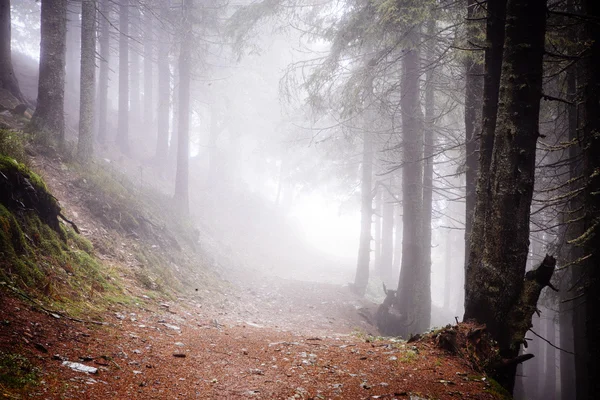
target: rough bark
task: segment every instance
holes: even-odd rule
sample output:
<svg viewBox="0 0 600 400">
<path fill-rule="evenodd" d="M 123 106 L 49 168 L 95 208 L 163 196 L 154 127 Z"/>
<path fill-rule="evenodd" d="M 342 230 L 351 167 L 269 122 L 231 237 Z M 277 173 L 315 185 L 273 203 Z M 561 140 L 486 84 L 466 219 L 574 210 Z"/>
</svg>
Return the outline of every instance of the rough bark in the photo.
<svg viewBox="0 0 600 400">
<path fill-rule="evenodd" d="M 95 71 L 96 67 L 95 63 L 96 49 L 96 0 L 82 0 L 82 17 L 81 40 L 80 103 L 79 134 L 77 152 L 78 159 L 83 162 L 89 161 L 93 152 L 93 139 L 95 100 Z"/>
<path fill-rule="evenodd" d="M 57 141 L 60 147 L 64 145 L 65 124 L 64 119 L 65 64 L 66 48 L 67 0 L 43 0 L 41 6 L 41 26 L 40 59 L 37 106 L 31 121 L 33 129 Z"/>
<path fill-rule="evenodd" d="M 169 48 L 170 36 L 168 32 L 164 31 L 157 34 L 159 37 L 158 60 L 158 80 L 157 107 L 156 111 L 157 117 L 157 138 L 155 158 L 160 166 L 164 166 L 167 160 L 169 149 L 169 120 L 171 100 L 171 88 L 170 83 L 171 75 L 169 65 Z M 161 18 L 168 19 L 168 3 L 161 8 L 160 11 Z"/>
<path fill-rule="evenodd" d="M 0 89 L 6 89 L 19 101 L 24 102 L 24 99 L 19 87 L 19 84 L 13 70 L 11 48 L 11 19 L 10 0 L 2 0 L 0 3 Z"/>
<path fill-rule="evenodd" d="M 119 89 L 118 112 L 117 143 L 122 152 L 129 153 L 129 0 L 120 0 L 119 7 Z"/>
<path fill-rule="evenodd" d="M 546 0 L 534 0 L 527 2 L 509 0 L 506 9 L 506 31 L 494 142 L 488 182 L 482 182 L 488 189 L 484 192 L 478 192 L 478 200 L 471 243 L 471 256 L 475 252 L 481 255 L 469 260 L 468 288 L 470 288 L 466 302 L 465 318 L 485 323 L 499 345 L 501 358 L 512 359 L 517 356 L 525 335 L 531 323 L 531 316 L 535 310 L 540 291 L 549 280 L 554 270 L 555 260 L 547 257 L 533 280 L 529 278 L 523 279 L 528 256 L 530 209 L 533 191 L 536 148 L 538 132 L 546 17 Z M 504 387 L 512 392 L 516 364 L 497 372 L 497 378 Z M 477 225 L 483 227 L 483 242 L 474 241 Z M 482 140 L 482 158 L 487 149 Z M 480 168 L 480 176 L 486 175 Z"/>
<path fill-rule="evenodd" d="M 99 15 L 98 19 L 99 21 L 99 71 L 98 94 L 98 128 L 97 139 L 99 143 L 104 144 L 107 138 L 107 130 L 108 98 L 109 76 L 110 66 L 109 68 L 110 52 L 110 25 L 109 21 L 111 8 L 110 0 L 101 0 Z"/>
<path fill-rule="evenodd" d="M 583 136 L 584 176 L 586 184 L 585 190 L 584 205 L 585 214 L 583 222 L 583 235 L 577 240 L 582 245 L 586 257 L 581 263 L 586 278 L 585 286 L 586 339 L 587 343 L 587 368 L 588 384 L 587 397 L 591 399 L 596 397 L 600 391 L 600 366 L 598 362 L 600 355 L 600 344 L 597 337 L 600 330 L 600 311 L 597 306 L 600 302 L 600 267 L 600 141 L 600 68 L 600 26 L 598 22 L 600 18 L 600 3 L 595 0 L 583 0 L 583 12 L 587 17 L 584 27 L 584 39 L 590 46 L 586 55 L 582 61 L 583 107 L 584 117 Z"/>
<path fill-rule="evenodd" d="M 406 337 L 411 333 L 420 333 L 429 328 L 430 315 L 426 315 L 427 303 L 431 302 L 429 289 L 423 280 L 425 266 L 423 260 L 423 164 L 422 125 L 420 120 L 422 116 L 419 103 L 419 55 L 417 50 L 413 48 L 406 51 L 403 58 L 403 70 L 401 94 L 403 149 L 404 156 L 402 172 L 403 190 L 403 229 L 402 258 L 397 298 L 398 308 L 409 324 L 400 328 L 399 334 Z"/>
<path fill-rule="evenodd" d="M 364 130 L 363 135 L 362 172 L 361 183 L 361 228 L 359 245 L 356 272 L 354 282 L 354 291 L 361 296 L 365 294 L 369 278 L 369 274 L 372 217 L 373 212 L 372 205 L 373 196 L 372 191 L 373 146 L 371 134 L 368 130 Z"/>
<path fill-rule="evenodd" d="M 476 200 L 476 189 L 478 169 L 478 153 L 479 143 L 478 136 L 481 131 L 481 104 L 483 97 L 483 64 L 480 59 L 479 53 L 473 51 L 466 55 L 465 64 L 465 112 L 464 116 L 465 128 L 465 145 L 466 151 L 465 172 L 465 266 L 467 265 L 473 221 L 473 216 Z M 480 30 L 477 24 L 473 19 L 477 18 L 481 13 L 477 7 L 477 0 L 468 0 L 467 13 L 467 37 L 473 39 L 478 35 Z"/>
<path fill-rule="evenodd" d="M 470 246 L 465 256 L 466 260 L 465 277 L 465 319 L 474 318 L 473 312 L 468 305 L 477 304 L 471 300 L 473 292 L 478 291 L 478 283 L 474 280 L 475 267 L 479 265 L 484 245 L 484 226 L 488 217 L 487 213 L 490 199 L 490 184 L 489 169 L 491 164 L 497 115 L 498 102 L 504 42 L 504 33 L 506 13 L 506 0 L 489 0 L 486 4 L 487 9 L 486 28 L 486 40 L 487 46 L 485 50 L 484 61 L 483 101 L 482 116 L 482 127 L 479 145 L 479 162 L 476 191 L 475 206 L 469 240 Z"/>
<path fill-rule="evenodd" d="M 177 166 L 176 171 L 174 199 L 179 211 L 185 214 L 189 213 L 189 131 L 190 109 L 191 62 L 191 42 L 193 38 L 191 30 L 192 28 L 189 18 L 189 14 L 193 6 L 193 0 L 182 0 L 183 14 L 181 41 L 179 60 L 179 96 L 178 129 Z"/>
</svg>

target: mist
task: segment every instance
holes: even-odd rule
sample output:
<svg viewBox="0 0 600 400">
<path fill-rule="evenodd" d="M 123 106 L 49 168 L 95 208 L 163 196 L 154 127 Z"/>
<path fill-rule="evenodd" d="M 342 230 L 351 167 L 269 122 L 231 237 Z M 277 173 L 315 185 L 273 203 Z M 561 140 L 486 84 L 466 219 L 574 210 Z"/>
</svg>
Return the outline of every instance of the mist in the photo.
<svg viewBox="0 0 600 400">
<path fill-rule="evenodd" d="M 51 5 L 49 1 L 10 1 L 12 63 L 23 101 L 33 113 L 32 126 L 61 133 L 54 138 L 78 163 L 123 174 L 138 191 L 153 190 L 172 198 L 171 207 L 198 233 L 194 245 L 200 249 L 206 267 L 230 284 L 270 294 L 274 286 L 301 283 L 325 292 L 332 284 L 355 298 L 352 308 L 369 311 L 372 332 L 405 338 L 468 320 L 487 325 L 507 361 L 532 353 L 534 360 L 514 362 L 512 380 L 499 382 L 519 399 L 584 398 L 588 386 L 583 349 L 590 332 L 579 299 L 588 296 L 593 279 L 586 260 L 598 253 L 585 234 L 597 212 L 586 193 L 595 193 L 585 147 L 584 122 L 573 120 L 583 112 L 569 108 L 587 101 L 579 88 L 588 83 L 569 61 L 588 51 L 583 38 L 564 43 L 555 38 L 576 22 L 560 20 L 553 13 L 539 30 L 541 39 L 531 43 L 531 70 L 522 54 L 511 58 L 509 16 L 503 14 L 499 28 L 485 22 L 513 9 L 499 11 L 475 2 L 349 2 L 239 1 L 70 0 Z M 535 299 L 522 300 L 531 274 L 551 265 L 552 272 L 540 285 Z M 527 304 L 525 331 L 504 331 L 520 301 Z M 529 80 L 513 88 L 507 77 L 513 67 Z M 562 1 L 538 1 L 543 9 L 567 13 Z M 53 84 L 64 88 L 64 110 L 52 108 L 60 100 L 50 88 Z M 545 46 L 562 55 L 554 63 L 543 54 Z M 528 108 L 519 108 L 520 89 L 528 92 Z M 502 340 L 524 336 L 517 345 Z M 65 15 L 64 32 L 57 28 Z"/>
</svg>

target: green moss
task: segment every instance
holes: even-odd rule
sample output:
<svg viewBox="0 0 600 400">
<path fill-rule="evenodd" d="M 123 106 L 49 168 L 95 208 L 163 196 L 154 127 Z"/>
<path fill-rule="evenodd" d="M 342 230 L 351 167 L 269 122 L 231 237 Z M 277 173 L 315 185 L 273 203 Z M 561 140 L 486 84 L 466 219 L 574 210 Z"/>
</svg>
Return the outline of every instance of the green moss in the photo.
<svg viewBox="0 0 600 400">
<path fill-rule="evenodd" d="M 9 171 L 14 170 L 27 177 L 31 183 L 33 187 L 37 190 L 43 191 L 44 193 L 49 192 L 42 178 L 38 175 L 32 171 L 23 163 L 18 161 L 14 158 L 10 156 L 0 154 L 0 171 Z"/>
<path fill-rule="evenodd" d="M 511 400 L 513 399 L 512 395 L 495 380 L 491 378 L 487 378 L 487 383 L 488 385 L 486 389 L 489 393 L 493 395 L 496 399 L 503 400 Z"/>
<path fill-rule="evenodd" d="M 37 368 L 33 366 L 29 360 L 25 356 L 10 353 L 0 352 L 0 386 L 7 388 L 20 390 L 38 383 L 39 372 Z"/>
<path fill-rule="evenodd" d="M 0 154 L 11 158 L 16 160 L 20 162 L 26 162 L 26 157 L 24 149 L 25 135 L 21 132 L 17 132 L 9 130 L 4 129 L 0 129 Z"/>
</svg>

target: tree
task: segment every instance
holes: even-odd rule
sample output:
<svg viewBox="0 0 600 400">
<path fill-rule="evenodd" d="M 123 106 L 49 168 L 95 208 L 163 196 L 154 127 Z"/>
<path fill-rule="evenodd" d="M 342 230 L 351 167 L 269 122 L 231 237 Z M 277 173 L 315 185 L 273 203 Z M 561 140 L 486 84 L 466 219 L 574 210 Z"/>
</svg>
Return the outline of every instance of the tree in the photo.
<svg viewBox="0 0 600 400">
<path fill-rule="evenodd" d="M 64 105 L 66 41 L 67 7 L 67 0 L 43 0 L 41 6 L 41 28 L 40 59 L 37 106 L 32 118 L 31 124 L 34 130 L 55 138 L 60 146 L 64 145 L 65 126 L 64 117 Z"/>
<path fill-rule="evenodd" d="M 470 236 L 472 231 L 473 219 L 473 212 L 475 208 L 476 200 L 476 188 L 478 169 L 478 134 L 481 129 L 481 103 L 483 95 L 483 65 L 480 61 L 474 48 L 466 55 L 465 62 L 465 111 L 464 115 L 465 129 L 465 150 L 466 154 L 465 167 L 466 182 L 465 183 L 466 190 L 465 201 L 465 255 L 469 255 L 470 241 Z M 478 34 L 479 30 L 474 20 L 480 13 L 476 8 L 478 4 L 476 0 L 468 0 L 467 9 L 467 37 L 473 40 Z M 469 258 L 465 257 L 465 267 Z M 488 53 L 492 51 L 490 48 Z"/>
<path fill-rule="evenodd" d="M 117 142 L 121 150 L 125 153 L 129 153 L 129 0 L 120 0 L 119 7 L 119 28 L 120 32 L 119 41 L 119 92 L 118 115 Z"/>
<path fill-rule="evenodd" d="M 524 279 L 528 253 L 530 209 L 533 192 L 536 146 L 539 135 L 539 114 L 541 94 L 546 15 L 546 0 L 527 1 L 509 0 L 506 7 L 506 31 L 502 60 L 496 123 L 492 132 L 491 161 L 488 173 L 480 169 L 479 186 L 488 190 L 478 191 L 466 285 L 468 295 L 465 302 L 465 320 L 472 319 L 485 324 L 498 343 L 501 357 L 509 361 L 505 367 L 497 370 L 496 377 L 506 389 L 513 390 L 517 356 L 525 335 L 531 324 L 531 317 L 535 310 L 541 289 L 547 285 L 554 270 L 555 260 L 549 256 L 536 272 L 530 274 Z M 484 130 L 481 160 L 488 149 Z M 483 238 L 475 240 L 476 226 L 482 227 Z M 494 116 L 484 113 L 484 126 Z M 488 10 L 495 2 L 489 1 Z M 492 40 L 490 46 L 498 45 Z"/>
<path fill-rule="evenodd" d="M 11 45 L 11 23 L 10 0 L 4 0 L 0 2 L 0 89 L 7 89 L 18 101 L 24 101 L 23 95 L 21 93 L 18 82 L 14 73 L 12 62 Z"/>
<path fill-rule="evenodd" d="M 372 202 L 373 198 L 372 189 L 373 148 L 371 132 L 367 129 L 363 129 L 363 141 L 361 171 L 361 226 L 356 270 L 353 289 L 356 293 L 362 296 L 365 294 L 369 279 L 369 271 L 371 246 L 371 230 L 373 209 Z"/>
<path fill-rule="evenodd" d="M 160 166 L 164 166 L 167 160 L 169 149 L 169 120 L 171 100 L 171 83 L 170 85 L 171 74 L 169 66 L 169 50 L 170 34 L 163 25 L 163 31 L 156 35 L 159 37 L 158 54 L 158 87 L 156 112 L 157 116 L 157 138 L 155 158 Z M 163 20 L 168 20 L 169 13 L 168 2 L 160 8 L 160 15 Z"/>
<path fill-rule="evenodd" d="M 484 68 L 485 70 L 483 88 L 482 129 L 479 144 L 479 165 L 477 169 L 477 183 L 474 210 L 481 210 L 480 213 L 486 213 L 490 208 L 485 206 L 489 201 L 490 185 L 489 172 L 491 164 L 497 115 L 498 100 L 500 84 L 504 39 L 506 4 L 506 0 L 489 0 L 487 4 L 486 27 L 486 42 Z M 470 247 L 465 255 L 467 259 L 465 271 L 465 303 L 474 304 L 470 301 L 471 291 L 478 289 L 468 283 L 474 281 L 472 276 L 476 271 L 471 267 L 478 265 L 484 245 L 483 240 L 484 227 L 487 220 L 487 215 L 481 215 L 478 219 L 473 218 L 468 241 Z M 469 96 L 466 101 L 477 101 Z"/>
<path fill-rule="evenodd" d="M 93 151 L 93 135 L 95 108 L 95 88 L 96 82 L 95 78 L 96 34 L 96 0 L 82 0 L 81 54 L 80 93 L 80 105 L 79 136 L 77 154 L 80 161 L 87 162 L 91 158 Z"/>
<path fill-rule="evenodd" d="M 132 39 L 129 44 L 130 66 L 129 78 L 130 80 L 130 93 L 129 97 L 130 107 L 129 122 L 134 134 L 139 129 L 139 125 L 141 118 L 141 109 L 140 64 L 140 56 L 141 50 L 139 44 L 141 39 L 140 28 L 141 19 L 139 7 L 139 4 L 135 4 L 130 7 L 130 34 Z"/>
<path fill-rule="evenodd" d="M 597 306 L 600 302 L 600 292 L 598 288 L 600 281 L 600 161 L 600 72 L 598 68 L 600 61 L 600 27 L 598 23 L 600 16 L 600 4 L 593 0 L 584 0 L 582 4 L 582 10 L 586 17 L 583 29 L 584 41 L 590 44 L 587 53 L 581 61 L 581 76 L 583 100 L 583 170 L 585 186 L 583 204 L 584 202 L 583 233 L 576 241 L 583 249 L 585 257 L 581 261 L 585 279 L 584 284 L 586 323 L 586 336 L 588 352 L 587 363 L 588 384 L 587 397 L 591 399 L 596 397 L 600 387 L 598 359 L 600 355 L 600 345 L 596 337 L 600 331 L 600 311 Z"/>
<path fill-rule="evenodd" d="M 99 13 L 99 24 L 100 28 L 99 35 L 99 57 L 98 106 L 98 130 L 97 139 L 99 143 L 104 144 L 107 137 L 108 92 L 109 82 L 109 73 L 110 69 L 109 65 L 110 55 L 110 22 L 111 0 L 101 0 L 101 5 Z"/>
<path fill-rule="evenodd" d="M 177 166 L 176 170 L 174 199 L 180 211 L 185 214 L 189 213 L 189 131 L 190 109 L 191 62 L 191 43 L 193 39 L 192 24 L 189 15 L 193 9 L 193 0 L 183 0 L 182 7 L 182 27 L 179 60 L 179 110 L 177 160 Z"/>
<path fill-rule="evenodd" d="M 153 84 L 154 44 L 154 20 L 152 12 L 147 5 L 143 15 L 144 23 L 144 49 L 143 47 L 144 55 L 144 115 L 145 127 L 147 131 L 150 131 L 154 124 Z"/>
<path fill-rule="evenodd" d="M 402 332 L 404 337 L 409 333 L 421 333 L 429 328 L 430 316 L 427 312 L 430 306 L 430 288 L 427 284 L 429 271 L 425 271 L 423 240 L 423 150 L 422 140 L 423 134 L 422 115 L 419 102 L 420 97 L 419 82 L 420 69 L 419 64 L 419 53 L 416 46 L 417 40 L 413 32 L 412 42 L 405 51 L 402 61 L 403 69 L 401 92 L 403 155 L 402 177 L 403 217 L 403 230 L 402 257 L 398 287 L 398 296 L 397 300 L 400 314 L 404 315 L 410 325 L 406 327 L 409 331 Z"/>
</svg>

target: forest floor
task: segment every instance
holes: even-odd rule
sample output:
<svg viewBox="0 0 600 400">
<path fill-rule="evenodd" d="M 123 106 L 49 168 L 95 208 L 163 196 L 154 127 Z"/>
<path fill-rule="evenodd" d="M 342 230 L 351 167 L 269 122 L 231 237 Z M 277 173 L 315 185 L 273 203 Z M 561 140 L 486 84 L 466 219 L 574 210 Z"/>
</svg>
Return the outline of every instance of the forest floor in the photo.
<svg viewBox="0 0 600 400">
<path fill-rule="evenodd" d="M 372 319 L 377 305 L 356 296 L 345 286 L 281 279 L 254 273 L 233 277 L 218 288 L 205 286 L 171 295 L 149 296 L 133 277 L 132 270 L 136 268 L 132 247 L 143 245 L 137 238 L 124 235 L 112 240 L 117 248 L 96 247 L 97 256 L 107 264 L 116 267 L 131 302 L 112 303 L 107 309 L 74 317 L 19 294 L 7 284 L 0 284 L 0 374 L 10 374 L 8 382 L 18 382 L 19 389 L 0 383 L 0 398 L 83 399 L 222 399 L 237 398 L 276 399 L 369 399 L 373 398 L 404 399 L 499 399 L 494 386 L 463 357 L 454 356 L 436 347 L 434 338 L 427 337 L 412 343 L 379 336 Z M 83 206 L 82 189 L 77 187 L 77 174 L 53 159 L 34 157 L 31 164 L 44 178 L 51 191 L 60 201 L 65 213 L 77 223 L 82 233 L 96 245 L 100 236 L 113 235 Z M 77 370 L 81 366 L 91 367 L 89 372 Z"/>
</svg>

